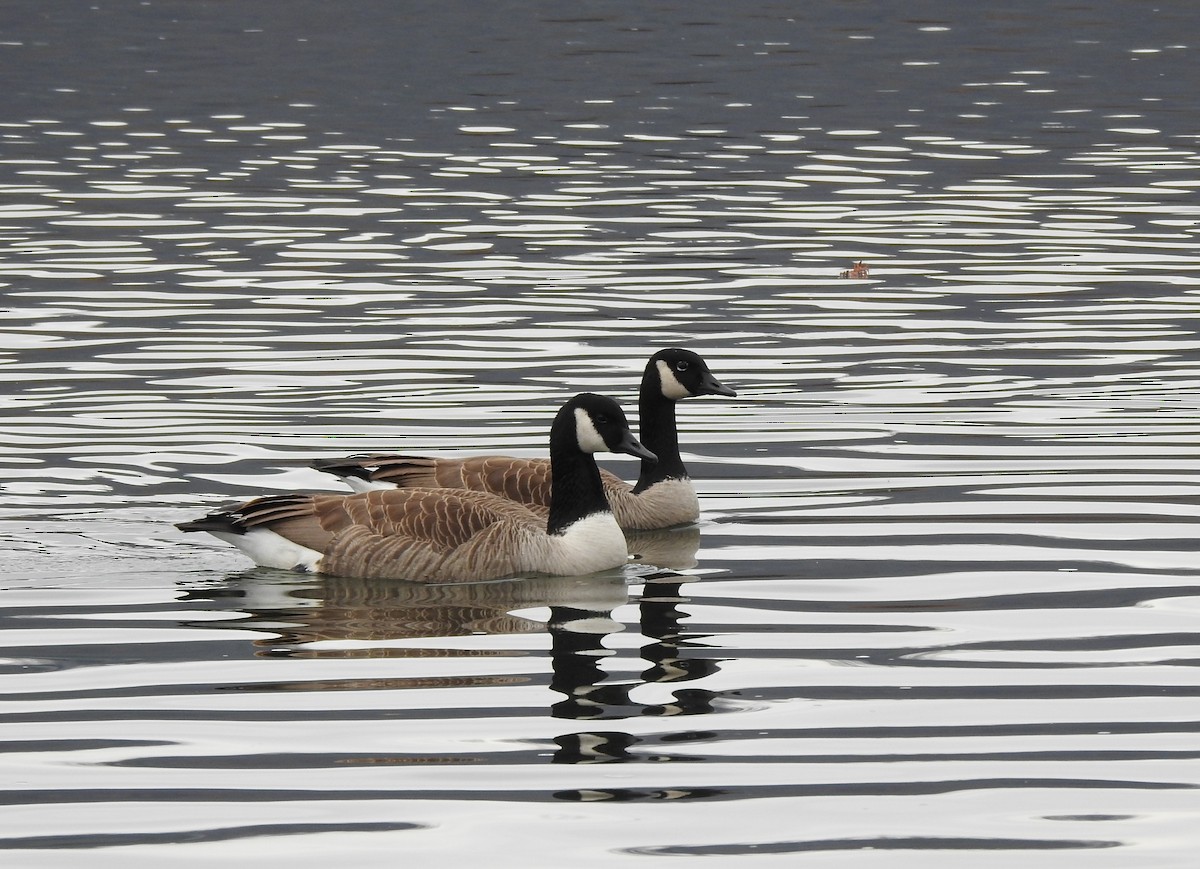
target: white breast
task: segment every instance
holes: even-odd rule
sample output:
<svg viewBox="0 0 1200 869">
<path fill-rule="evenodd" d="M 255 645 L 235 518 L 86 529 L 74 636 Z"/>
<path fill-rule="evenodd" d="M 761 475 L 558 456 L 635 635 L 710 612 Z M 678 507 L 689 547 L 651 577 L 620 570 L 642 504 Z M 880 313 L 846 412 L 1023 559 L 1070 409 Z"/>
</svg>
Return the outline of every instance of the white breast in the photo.
<svg viewBox="0 0 1200 869">
<path fill-rule="evenodd" d="M 545 572 L 567 575 L 581 575 L 609 569 L 625 564 L 629 557 L 624 535 L 613 516 L 610 512 L 599 512 L 573 523 L 563 533 L 544 537 L 545 555 L 544 563 L 530 568 Z"/>
</svg>

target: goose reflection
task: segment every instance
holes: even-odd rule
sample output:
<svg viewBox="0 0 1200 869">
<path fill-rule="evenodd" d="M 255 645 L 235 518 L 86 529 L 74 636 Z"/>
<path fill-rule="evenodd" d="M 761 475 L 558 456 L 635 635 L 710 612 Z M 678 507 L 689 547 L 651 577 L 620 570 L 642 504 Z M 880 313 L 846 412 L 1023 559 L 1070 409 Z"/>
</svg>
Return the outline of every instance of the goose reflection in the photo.
<svg viewBox="0 0 1200 869">
<path fill-rule="evenodd" d="M 645 568 L 664 568 L 643 576 L 644 592 L 639 603 L 639 621 L 643 634 L 657 640 L 642 648 L 642 656 L 655 664 L 638 683 L 610 683 L 600 665 L 601 661 L 612 654 L 603 645 L 604 637 L 621 629 L 621 625 L 596 613 L 563 607 L 555 608 L 547 627 L 552 639 L 552 659 L 555 675 L 550 687 L 567 697 L 552 707 L 552 715 L 561 718 L 580 719 L 619 718 L 653 713 L 629 699 L 629 691 L 647 681 L 666 681 L 667 663 L 678 657 L 670 649 L 678 630 L 678 611 L 672 607 L 677 598 L 665 587 L 670 583 L 677 584 L 689 578 L 674 571 L 695 566 L 700 537 L 699 528 L 693 525 L 670 529 L 625 532 L 631 559 Z"/>
<path fill-rule="evenodd" d="M 601 664 L 616 653 L 605 647 L 606 638 L 626 628 L 612 613 L 631 601 L 625 572 L 615 571 L 583 577 L 534 577 L 490 582 L 440 585 L 309 575 L 259 569 L 228 575 L 218 588 L 192 589 L 191 596 L 210 599 L 232 598 L 245 617 L 235 625 L 263 633 L 253 642 L 258 656 L 300 658 L 413 658 L 487 655 L 479 650 L 391 645 L 396 640 L 547 633 L 550 638 L 550 689 L 563 697 L 548 709 L 554 719 L 585 721 L 712 713 L 716 692 L 693 687 L 674 689 L 666 702 L 639 703 L 630 696 L 635 689 L 648 685 L 692 682 L 717 672 L 720 661 L 701 653 L 697 635 L 686 633 L 686 586 L 698 578 L 676 571 L 695 564 L 700 531 L 694 527 L 631 534 L 629 541 L 643 588 L 637 600 L 639 630 L 648 641 L 638 651 L 646 666 L 635 679 L 612 680 Z M 631 759 L 627 751 L 639 740 L 628 733 L 597 731 L 565 734 L 555 739 L 554 763 L 589 763 Z M 418 681 L 421 687 L 463 685 L 462 677 L 408 679 L 355 679 L 344 687 L 396 688 Z M 275 690 L 313 690 L 313 682 L 272 685 Z M 197 626 L 230 626 L 225 622 L 196 622 Z M 481 676 L 470 684 L 487 684 L 489 678 Z"/>
<path fill-rule="evenodd" d="M 491 582 L 434 585 L 386 580 L 321 576 L 302 577 L 289 572 L 256 569 L 227 576 L 219 589 L 193 590 L 195 597 L 234 597 L 247 618 L 236 623 L 241 628 L 262 631 L 271 635 L 254 641 L 260 655 L 314 658 L 355 657 L 424 657 L 452 652 L 399 646 L 331 646 L 323 644 L 341 641 L 364 643 L 486 634 L 509 635 L 545 632 L 547 624 L 533 617 L 517 614 L 524 610 L 565 607 L 608 614 L 628 601 L 627 579 L 619 570 L 581 577 L 538 576 Z"/>
<path fill-rule="evenodd" d="M 640 632 L 650 641 L 639 648 L 640 657 L 650 665 L 635 680 L 622 683 L 607 682 L 599 663 L 610 653 L 603 647 L 599 621 L 589 620 L 596 629 L 586 633 L 577 627 L 587 622 L 584 612 L 560 611 L 547 627 L 551 634 L 555 677 L 551 687 L 566 697 L 551 708 L 555 717 L 578 720 L 611 720 L 642 716 L 700 715 L 712 712 L 719 692 L 698 688 L 674 689 L 670 702 L 640 705 L 630 697 L 632 690 L 646 685 L 695 681 L 716 673 L 721 661 L 700 653 L 699 635 L 687 633 L 683 624 L 688 615 L 681 607 L 687 603 L 686 586 L 698 578 L 677 572 L 695 565 L 700 531 L 695 526 L 652 532 L 626 533 L 631 553 L 642 563 L 663 568 L 643 576 L 644 588 L 638 600 Z M 643 755 L 631 751 L 641 740 L 629 733 L 610 730 L 592 730 L 559 735 L 551 762 L 562 764 L 624 762 L 648 759 Z M 616 796 L 597 791 L 587 799 L 610 799 Z M 655 755 L 655 761 L 692 759 Z M 572 793 L 556 795 L 564 799 L 582 798 Z"/>
<path fill-rule="evenodd" d="M 605 653 L 598 634 L 573 633 L 568 641 L 566 632 L 554 641 L 554 689 L 567 696 L 551 708 L 555 717 L 579 720 L 609 720 L 645 716 L 703 715 L 715 711 L 714 703 L 720 693 L 695 687 L 673 690 L 670 702 L 640 705 L 630 698 L 631 691 L 645 685 L 691 681 L 716 673 L 721 661 L 697 653 L 696 636 L 686 634 L 681 624 L 687 614 L 679 608 L 689 600 L 683 593 L 683 586 L 696 578 L 664 571 L 646 578 L 643 593 L 638 602 L 641 631 L 650 641 L 640 648 L 640 656 L 650 664 L 635 681 L 607 685 L 599 662 Z M 554 740 L 558 747 L 551 762 L 562 764 L 621 762 L 648 759 L 643 755 L 631 753 L 640 738 L 621 731 L 596 730 L 562 734 Z M 655 760 L 690 758 L 655 756 Z M 553 636 L 559 627 L 552 623 L 549 628 Z M 590 636 L 590 645 L 579 642 Z"/>
<path fill-rule="evenodd" d="M 686 634 L 681 624 L 687 614 L 678 607 L 689 600 L 683 594 L 683 586 L 696 578 L 664 570 L 646 577 L 638 603 L 640 632 L 651 641 L 640 647 L 640 655 L 649 665 L 635 681 L 610 682 L 600 663 L 613 653 L 602 644 L 606 636 L 623 628 L 607 614 L 563 606 L 552 607 L 552 616 L 546 627 L 552 638 L 551 653 L 554 675 L 550 688 L 566 696 L 550 710 L 555 717 L 580 720 L 615 719 L 649 715 L 664 716 L 710 713 L 715 692 L 697 689 L 675 689 L 670 703 L 640 704 L 630 698 L 632 690 L 650 684 L 687 682 L 711 675 L 719 669 L 719 660 L 696 655 L 695 637 Z"/>
<path fill-rule="evenodd" d="M 304 657 L 427 656 L 431 650 L 399 647 L 356 648 L 319 646 L 330 641 L 380 641 L 489 634 L 504 635 L 549 632 L 559 639 L 567 656 L 573 644 L 562 639 L 578 632 L 581 651 L 622 627 L 610 618 L 613 610 L 629 601 L 625 573 L 617 570 L 577 577 L 535 576 L 485 582 L 434 585 L 382 579 L 349 578 L 256 568 L 227 575 L 218 585 L 189 589 L 188 595 L 200 599 L 233 599 L 246 618 L 237 622 L 238 627 L 270 634 L 253 642 L 263 655 Z M 700 530 L 694 526 L 629 534 L 630 553 L 640 569 L 695 564 Z M 548 621 L 516 613 L 540 608 L 552 610 Z"/>
<path fill-rule="evenodd" d="M 673 571 L 685 570 L 696 566 L 700 539 L 700 528 L 692 524 L 666 529 L 625 531 L 626 545 L 630 556 L 635 563 Z"/>
</svg>

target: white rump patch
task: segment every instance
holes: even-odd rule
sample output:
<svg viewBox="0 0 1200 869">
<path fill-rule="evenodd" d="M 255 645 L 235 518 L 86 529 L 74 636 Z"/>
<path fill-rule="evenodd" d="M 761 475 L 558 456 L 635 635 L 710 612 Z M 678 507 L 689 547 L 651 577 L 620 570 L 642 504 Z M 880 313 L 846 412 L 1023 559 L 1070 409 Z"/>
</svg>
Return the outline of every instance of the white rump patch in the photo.
<svg viewBox="0 0 1200 869">
<path fill-rule="evenodd" d="M 576 407 L 575 411 L 577 441 L 581 450 L 590 453 L 609 451 L 608 446 L 598 432 L 588 412 L 582 408 Z"/>
<path fill-rule="evenodd" d="M 681 384 L 668 364 L 660 358 L 656 363 L 660 381 L 662 394 L 670 400 L 679 400 L 692 396 L 691 392 Z"/>
<path fill-rule="evenodd" d="M 215 536 L 235 546 L 260 566 L 309 572 L 319 572 L 319 563 L 322 558 L 322 553 L 297 544 L 266 528 L 255 528 L 243 534 L 223 532 L 210 532 Z"/>
<path fill-rule="evenodd" d="M 352 490 L 355 494 L 379 490 L 388 490 L 398 488 L 395 484 L 386 482 L 369 480 L 353 475 L 348 474 L 344 476 L 338 474 L 338 478 Z"/>
</svg>

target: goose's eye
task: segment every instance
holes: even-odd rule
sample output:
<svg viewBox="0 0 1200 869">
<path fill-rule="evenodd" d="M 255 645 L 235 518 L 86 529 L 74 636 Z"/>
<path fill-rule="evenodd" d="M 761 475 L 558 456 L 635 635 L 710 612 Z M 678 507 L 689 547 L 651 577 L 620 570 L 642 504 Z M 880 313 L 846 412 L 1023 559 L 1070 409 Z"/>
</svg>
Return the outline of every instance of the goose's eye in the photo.
<svg viewBox="0 0 1200 869">
<path fill-rule="evenodd" d="M 680 360 L 675 363 L 675 370 L 682 372 L 688 370 L 690 366 L 689 362 L 685 360 Z"/>
<path fill-rule="evenodd" d="M 594 416 L 594 422 L 600 425 L 604 425 L 608 424 L 609 420 L 608 416 L 603 414 L 598 414 Z"/>
</svg>

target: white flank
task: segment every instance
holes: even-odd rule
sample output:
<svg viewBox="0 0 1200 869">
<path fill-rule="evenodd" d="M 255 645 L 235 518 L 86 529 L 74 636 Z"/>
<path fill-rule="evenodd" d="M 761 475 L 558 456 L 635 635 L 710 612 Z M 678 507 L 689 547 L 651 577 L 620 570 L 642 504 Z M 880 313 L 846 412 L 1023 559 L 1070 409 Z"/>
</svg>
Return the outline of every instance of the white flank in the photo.
<svg viewBox="0 0 1200 869">
<path fill-rule="evenodd" d="M 581 575 L 605 570 L 625 564 L 628 559 L 628 551 L 624 535 L 611 513 L 604 511 L 586 517 L 573 523 L 562 532 L 549 537 L 551 545 L 545 565 L 538 568 L 542 571 L 564 575 Z"/>
<path fill-rule="evenodd" d="M 662 394 L 667 398 L 673 400 L 680 400 L 690 396 L 691 392 L 680 383 L 667 363 L 660 359 L 655 363 L 659 374 Z"/>
<path fill-rule="evenodd" d="M 231 544 L 240 550 L 260 566 L 309 572 L 319 572 L 319 563 L 322 557 L 322 553 L 299 545 L 266 528 L 257 528 L 241 534 L 213 531 L 209 532 L 218 538 Z"/>
<path fill-rule="evenodd" d="M 580 449 L 589 453 L 608 451 L 609 448 L 598 432 L 588 412 L 582 408 L 576 407 L 574 412 L 576 420 L 576 437 Z"/>
<path fill-rule="evenodd" d="M 368 480 L 354 475 L 339 475 L 339 479 L 344 483 L 355 493 L 361 493 L 378 490 L 386 490 L 395 489 L 396 485 L 392 483 Z"/>
</svg>

